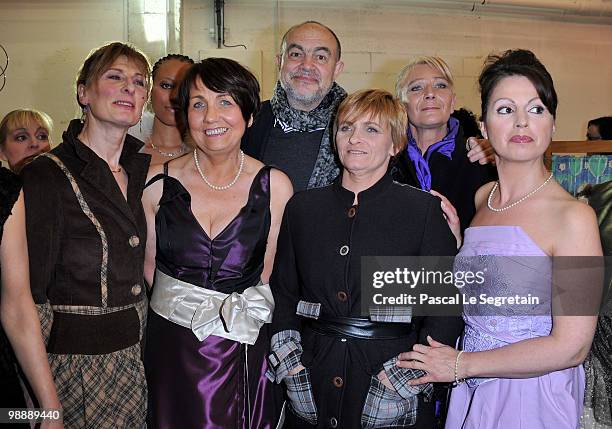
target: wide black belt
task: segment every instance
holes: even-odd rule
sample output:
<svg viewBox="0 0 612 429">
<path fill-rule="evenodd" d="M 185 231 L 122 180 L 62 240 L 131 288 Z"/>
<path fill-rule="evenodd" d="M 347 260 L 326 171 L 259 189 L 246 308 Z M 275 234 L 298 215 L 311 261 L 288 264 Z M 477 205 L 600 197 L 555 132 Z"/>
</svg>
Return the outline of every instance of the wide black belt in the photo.
<svg viewBox="0 0 612 429">
<path fill-rule="evenodd" d="M 57 354 L 81 354 L 90 355 L 107 354 L 127 348 L 139 342 L 140 323 L 137 311 L 133 307 L 115 312 L 99 315 L 88 315 L 54 312 L 53 320 L 47 352 Z"/>
<path fill-rule="evenodd" d="M 409 336 L 413 330 L 413 324 L 407 323 L 393 323 L 373 322 L 366 318 L 336 317 L 320 317 L 315 320 L 308 320 L 308 327 L 320 334 L 328 336 L 341 337 L 346 337 L 369 340 L 396 339 Z"/>
</svg>

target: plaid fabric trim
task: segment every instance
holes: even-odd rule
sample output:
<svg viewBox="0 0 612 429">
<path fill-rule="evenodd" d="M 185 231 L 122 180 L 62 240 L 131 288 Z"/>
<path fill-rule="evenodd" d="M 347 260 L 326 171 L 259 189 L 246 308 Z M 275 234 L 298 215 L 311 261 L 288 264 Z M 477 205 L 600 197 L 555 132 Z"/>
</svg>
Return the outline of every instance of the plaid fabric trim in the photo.
<svg viewBox="0 0 612 429">
<path fill-rule="evenodd" d="M 396 366 L 397 357 L 394 357 L 382 364 L 389 380 L 396 391 L 402 398 L 407 399 L 415 396 L 420 393 L 424 394 L 426 398 L 430 398 L 433 392 L 433 388 L 431 383 L 412 386 L 408 384 L 409 381 L 423 376 L 426 374 L 424 371 L 407 368 L 400 368 Z"/>
<path fill-rule="evenodd" d="M 145 422 L 147 390 L 143 364 L 140 358 L 140 345 L 135 345 L 126 349 L 109 354 L 99 355 L 62 355 L 50 354 L 49 359 L 58 395 L 63 408 L 64 428 L 80 428 L 96 429 L 101 428 L 142 428 Z"/>
<path fill-rule="evenodd" d="M 90 306 L 68 305 L 52 305 L 51 307 L 54 311 L 64 313 L 76 314 L 83 315 L 93 315 L 91 316 L 99 315 L 108 314 L 116 312 L 135 307 L 138 304 L 127 304 L 129 305 L 114 307 L 103 307 Z"/>
<path fill-rule="evenodd" d="M 370 320 L 376 322 L 385 322 L 406 323 L 410 323 L 412 318 L 412 306 L 393 307 L 395 306 L 386 306 L 384 307 L 370 307 L 369 312 Z"/>
<path fill-rule="evenodd" d="M 418 404 L 418 399 L 416 395 L 406 399 L 402 397 L 397 393 L 387 388 L 380 382 L 376 376 L 372 376 L 369 390 L 365 402 L 361 419 L 362 428 L 370 429 L 375 428 L 406 427 L 415 424 L 416 420 Z"/>
<path fill-rule="evenodd" d="M 313 425 L 317 425 L 317 413 L 316 406 L 312 392 L 312 386 L 308 369 L 305 369 L 294 375 L 289 376 L 284 380 L 287 388 L 287 395 L 290 401 L 290 409 L 299 417 Z"/>
<path fill-rule="evenodd" d="M 266 372 L 266 376 L 269 380 L 278 384 L 287 376 L 288 372 L 300 365 L 301 357 L 303 350 L 301 344 L 301 337 L 299 332 L 294 330 L 287 330 L 276 333 L 271 339 L 271 353 L 268 357 L 269 366 Z"/>
<path fill-rule="evenodd" d="M 101 239 L 102 251 L 102 257 L 100 269 L 101 304 L 103 308 L 107 308 L 108 298 L 107 276 L 108 258 L 108 244 L 106 235 L 100 223 L 91 210 L 84 197 L 76 181 L 70 172 L 64 164 L 58 157 L 51 153 L 48 152 L 40 155 L 45 156 L 54 161 L 66 176 L 70 183 L 81 208 L 83 212 L 90 220 L 95 227 Z"/>
<path fill-rule="evenodd" d="M 301 316 L 314 319 L 318 319 L 321 309 L 321 303 L 314 303 L 301 300 L 297 304 L 296 314 Z"/>
<path fill-rule="evenodd" d="M 51 330 L 53 322 L 53 311 L 48 300 L 45 304 L 36 304 L 37 313 L 40 321 L 41 329 L 42 336 L 46 346 L 49 340 Z"/>
<path fill-rule="evenodd" d="M 49 361 L 60 401 L 63 408 L 64 428 L 69 429 L 103 429 L 130 428 L 141 429 L 145 427 L 147 399 L 147 389 L 144 368 L 141 358 L 141 346 L 138 344 L 113 353 L 100 355 L 71 355 L 49 354 Z M 140 320 L 140 329 L 142 334 L 146 321 L 147 301 L 143 300 L 135 304 Z"/>
</svg>

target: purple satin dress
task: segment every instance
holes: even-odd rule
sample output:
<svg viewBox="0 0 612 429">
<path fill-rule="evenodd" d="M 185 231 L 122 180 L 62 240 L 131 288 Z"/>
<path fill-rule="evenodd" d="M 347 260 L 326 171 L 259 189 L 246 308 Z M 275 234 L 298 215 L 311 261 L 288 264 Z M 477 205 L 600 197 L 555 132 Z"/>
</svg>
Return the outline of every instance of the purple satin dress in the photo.
<svg viewBox="0 0 612 429">
<path fill-rule="evenodd" d="M 485 270 L 487 281 L 480 287 L 464 287 L 463 293 L 472 297 L 484 292 L 491 296 L 526 296 L 530 293 L 541 298 L 540 303 L 532 305 L 529 311 L 517 311 L 517 307 L 506 306 L 496 307 L 481 305 L 464 306 L 465 331 L 463 338 L 463 350 L 470 352 L 489 350 L 526 339 L 549 335 L 552 327 L 551 306 L 552 259 L 518 226 L 480 226 L 466 229 L 463 246 L 455 262 L 455 271 L 474 271 Z M 566 429 L 577 428 L 582 409 L 585 382 L 583 366 L 573 367 L 530 378 L 472 378 L 452 389 L 445 429 Z"/>
<path fill-rule="evenodd" d="M 212 335 L 200 342 L 191 330 L 164 319 L 153 311 L 149 311 L 145 353 L 145 364 L 149 393 L 148 428 L 173 429 L 240 429 L 275 428 L 282 408 L 282 391 L 264 376 L 267 367 L 266 358 L 269 347 L 268 325 L 263 326 L 254 345 L 250 346 Z M 246 288 L 257 285 L 262 271 L 270 222 L 270 167 L 263 167 L 252 182 L 247 203 L 223 231 L 211 240 L 191 212 L 191 196 L 177 179 L 161 174 L 152 180 L 161 179 L 165 182 L 156 221 L 157 245 L 156 263 L 158 269 L 168 275 L 201 287 L 224 293 L 243 292 Z"/>
</svg>

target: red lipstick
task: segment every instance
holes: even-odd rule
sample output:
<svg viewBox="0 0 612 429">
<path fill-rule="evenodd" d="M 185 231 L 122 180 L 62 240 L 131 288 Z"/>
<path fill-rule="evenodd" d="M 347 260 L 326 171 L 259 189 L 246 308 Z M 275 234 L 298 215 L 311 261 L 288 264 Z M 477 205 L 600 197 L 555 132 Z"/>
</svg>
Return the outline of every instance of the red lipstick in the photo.
<svg viewBox="0 0 612 429">
<path fill-rule="evenodd" d="M 514 143 L 528 143 L 533 142 L 533 139 L 531 137 L 524 135 L 515 135 L 511 137 L 510 141 Z"/>
</svg>

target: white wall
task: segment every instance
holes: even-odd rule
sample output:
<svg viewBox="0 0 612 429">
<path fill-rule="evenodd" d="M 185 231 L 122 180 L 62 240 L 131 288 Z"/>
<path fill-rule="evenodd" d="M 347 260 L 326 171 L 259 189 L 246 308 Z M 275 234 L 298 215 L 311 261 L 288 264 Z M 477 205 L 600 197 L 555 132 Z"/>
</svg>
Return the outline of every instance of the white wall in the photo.
<svg viewBox="0 0 612 429">
<path fill-rule="evenodd" d="M 489 52 L 515 48 L 532 49 L 553 75 L 560 100 L 556 140 L 575 140 L 584 138 L 587 119 L 612 113 L 612 25 L 599 25 L 545 20 L 528 17 L 487 16 L 456 12 L 416 9 L 394 1 L 383 4 L 374 1 L 357 3 L 343 0 L 313 1 L 231 0 L 225 4 L 225 26 L 227 30 L 227 44 L 244 44 L 251 50 L 262 52 L 262 86 L 264 99 L 270 97 L 276 78 L 274 59 L 282 34 L 292 25 L 311 18 L 332 27 L 341 40 L 345 70 L 338 80 L 349 92 L 366 87 L 377 87 L 393 90 L 396 73 L 413 57 L 419 55 L 440 55 L 448 61 L 455 75 L 459 106 L 466 106 L 479 114 L 480 105 L 476 82 L 484 58 Z M 216 42 L 208 35 L 212 23 L 212 1 L 184 0 L 183 47 L 186 54 L 198 58 L 200 50 L 216 50 Z M 223 48 L 217 56 L 237 56 L 242 48 Z"/>
<path fill-rule="evenodd" d="M 60 143 L 61 135 L 70 119 L 81 116 L 75 98 L 74 83 L 78 69 L 91 50 L 110 41 L 129 41 L 144 51 L 153 61 L 166 54 L 166 50 L 179 51 L 176 33 L 179 28 L 174 22 L 176 9 L 181 0 L 0 0 L 0 42 L 8 52 L 10 58 L 6 86 L 0 93 L 0 118 L 13 109 L 30 107 L 45 111 L 54 119 L 55 127 L 52 136 L 54 143 Z M 0 53 L 0 65 L 4 65 L 3 57 Z"/>
<path fill-rule="evenodd" d="M 0 118 L 9 111 L 17 108 L 30 107 L 42 110 L 50 114 L 55 121 L 55 129 L 52 134 L 53 140 L 57 143 L 69 120 L 77 116 L 78 112 L 75 96 L 74 83 L 77 70 L 90 50 L 108 41 L 125 39 L 127 36 L 124 0 L 91 0 L 87 1 L 67 0 L 38 0 L 34 1 L 2 0 L 0 4 L 0 42 L 8 52 L 10 60 L 7 72 L 7 81 L 4 90 L 0 92 Z M 0 53 L 0 64 L 3 58 Z"/>
</svg>

